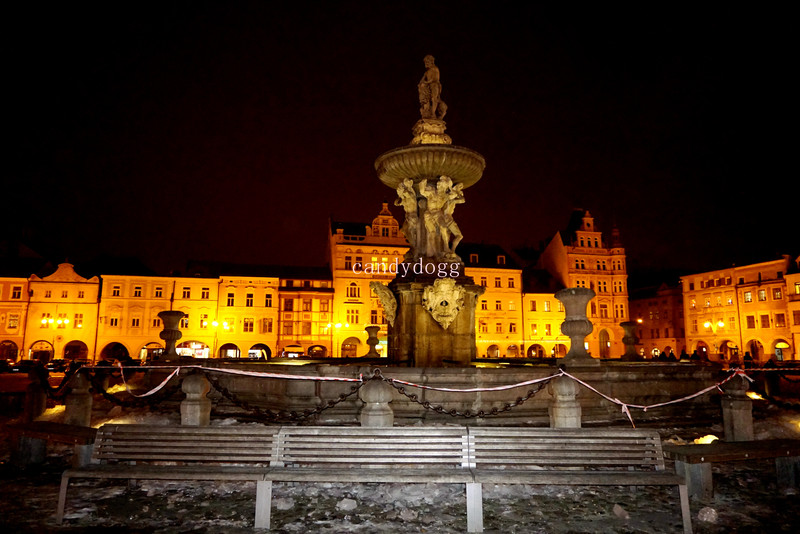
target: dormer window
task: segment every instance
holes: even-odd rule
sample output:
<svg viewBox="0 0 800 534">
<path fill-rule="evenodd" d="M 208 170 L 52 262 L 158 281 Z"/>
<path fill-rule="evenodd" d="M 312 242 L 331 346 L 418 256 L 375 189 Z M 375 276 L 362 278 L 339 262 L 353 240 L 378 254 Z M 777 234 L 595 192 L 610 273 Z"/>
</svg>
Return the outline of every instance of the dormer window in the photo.
<svg viewBox="0 0 800 534">
<path fill-rule="evenodd" d="M 506 259 L 504 255 L 498 255 L 497 258 L 497 264 L 500 265 L 505 265 L 506 263 Z"/>
<path fill-rule="evenodd" d="M 470 263 L 472 263 L 476 264 L 479 262 L 479 258 L 478 254 L 470 254 L 469 259 Z"/>
</svg>

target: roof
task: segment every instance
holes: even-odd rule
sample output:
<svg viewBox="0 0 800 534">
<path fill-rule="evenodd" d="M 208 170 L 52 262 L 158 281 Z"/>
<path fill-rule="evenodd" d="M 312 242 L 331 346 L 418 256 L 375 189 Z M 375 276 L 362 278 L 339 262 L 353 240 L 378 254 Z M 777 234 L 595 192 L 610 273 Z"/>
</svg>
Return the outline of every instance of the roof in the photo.
<svg viewBox="0 0 800 534">
<path fill-rule="evenodd" d="M 195 277 L 205 277 L 216 278 L 224 276 L 247 276 L 268 278 L 269 277 L 284 279 L 299 279 L 332 280 L 331 269 L 327 266 L 297 266 L 275 265 L 238 264 L 225 262 L 190 260 L 187 264 L 186 276 Z"/>
<path fill-rule="evenodd" d="M 491 268 L 520 269 L 521 267 L 513 256 L 500 245 L 479 243 L 465 243 L 461 242 L 457 248 L 456 252 L 462 259 L 466 267 Z M 505 258 L 504 263 L 498 263 L 498 256 L 502 256 Z M 474 261 L 477 257 L 477 261 Z"/>
</svg>

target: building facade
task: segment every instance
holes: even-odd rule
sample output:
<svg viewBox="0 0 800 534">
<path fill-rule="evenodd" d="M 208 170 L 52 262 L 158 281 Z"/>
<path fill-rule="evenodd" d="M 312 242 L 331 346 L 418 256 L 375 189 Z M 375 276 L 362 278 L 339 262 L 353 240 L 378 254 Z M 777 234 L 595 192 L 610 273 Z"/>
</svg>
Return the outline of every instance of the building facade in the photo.
<svg viewBox="0 0 800 534">
<path fill-rule="evenodd" d="M 631 319 L 637 323 L 636 334 L 639 341 L 639 354 L 647 359 L 654 359 L 659 357 L 674 355 L 677 360 L 687 353 L 682 288 L 680 284 L 674 285 L 662 284 L 661 286 L 637 291 L 630 299 L 630 311 Z"/>
</svg>

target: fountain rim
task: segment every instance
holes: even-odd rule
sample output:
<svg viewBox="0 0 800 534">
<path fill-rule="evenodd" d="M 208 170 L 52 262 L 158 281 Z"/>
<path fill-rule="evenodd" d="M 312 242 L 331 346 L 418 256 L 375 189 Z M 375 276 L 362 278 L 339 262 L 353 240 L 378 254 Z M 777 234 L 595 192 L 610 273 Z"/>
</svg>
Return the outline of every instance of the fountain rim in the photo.
<svg viewBox="0 0 800 534">
<path fill-rule="evenodd" d="M 471 149 L 457 145 L 439 144 L 420 144 L 400 147 L 387 151 L 376 158 L 374 166 L 380 180 L 386 185 L 393 188 L 399 187 L 400 181 L 390 179 L 381 169 L 386 162 L 394 157 L 421 152 L 426 153 L 446 153 L 457 154 L 471 159 L 474 165 L 475 170 L 466 177 L 460 176 L 451 176 L 455 185 L 462 182 L 464 189 L 475 184 L 481 177 L 486 164 L 485 159 L 481 154 Z M 429 178 L 437 178 L 442 175 L 449 175 L 445 171 L 445 166 L 440 164 L 443 172 L 428 174 L 413 174 L 408 176 L 416 183 Z"/>
</svg>

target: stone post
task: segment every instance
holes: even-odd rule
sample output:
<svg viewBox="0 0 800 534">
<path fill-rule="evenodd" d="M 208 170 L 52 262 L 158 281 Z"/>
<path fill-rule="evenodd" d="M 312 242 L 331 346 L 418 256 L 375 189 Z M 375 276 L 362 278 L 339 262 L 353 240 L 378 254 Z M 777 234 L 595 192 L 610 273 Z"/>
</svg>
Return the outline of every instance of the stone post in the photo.
<svg viewBox="0 0 800 534">
<path fill-rule="evenodd" d="M 378 379 L 373 379 L 366 382 L 359 390 L 359 397 L 364 403 L 359 416 L 361 426 L 368 427 L 389 427 L 393 426 L 394 418 L 394 414 L 392 409 L 389 405 L 392 399 L 392 387 L 383 381 Z"/>
<path fill-rule="evenodd" d="M 581 407 L 576 398 L 578 394 L 579 390 L 578 384 L 570 378 L 565 376 L 561 376 L 551 380 L 548 386 L 548 391 L 553 398 L 549 406 L 550 428 L 581 428 Z"/>
<path fill-rule="evenodd" d="M 181 425 L 188 426 L 208 426 L 210 423 L 211 401 L 206 397 L 211 387 L 208 381 L 202 374 L 190 374 L 183 379 L 182 386 L 182 390 L 186 394 L 186 398 L 182 401 L 180 406 L 181 418 Z"/>
<path fill-rule="evenodd" d="M 91 384 L 86 371 L 78 371 L 73 375 L 68 384 L 70 391 L 65 398 L 65 410 L 64 423 L 69 424 L 83 426 L 91 426 L 91 417 L 93 398 L 90 389 Z"/>
<path fill-rule="evenodd" d="M 722 398 L 722 407 L 723 423 L 725 440 L 730 442 L 739 441 L 750 441 L 754 439 L 752 412 L 752 400 L 746 395 L 749 385 L 745 377 L 736 376 L 721 387 L 725 393 Z"/>
<path fill-rule="evenodd" d="M 633 321 L 626 321 L 619 324 L 624 330 L 624 336 L 622 340 L 625 347 L 625 352 L 621 358 L 624 361 L 636 361 L 641 359 L 636 351 L 635 345 L 639 340 L 635 334 L 635 330 L 637 323 Z"/>
<path fill-rule="evenodd" d="M 164 327 L 159 336 L 165 343 L 165 348 L 162 356 L 165 361 L 175 361 L 180 360 L 176 350 L 176 341 L 182 337 L 182 333 L 179 328 L 180 320 L 184 317 L 184 313 L 180 311 L 170 310 L 158 312 L 159 319 L 161 319 Z"/>
<path fill-rule="evenodd" d="M 364 328 L 368 334 L 368 338 L 366 342 L 369 347 L 369 352 L 364 356 L 369 357 L 379 357 L 380 355 L 377 351 L 375 347 L 379 344 L 379 340 L 377 336 L 380 329 L 380 326 L 368 326 Z"/>
<path fill-rule="evenodd" d="M 561 332 L 570 338 L 570 348 L 563 360 L 567 366 L 599 365 L 600 361 L 590 356 L 584 346 L 586 336 L 592 332 L 593 326 L 586 316 L 586 307 L 590 300 L 596 295 L 592 289 L 577 287 L 579 288 L 567 288 L 559 291 L 553 296 L 564 304 L 565 310 L 565 320 L 561 325 Z"/>
</svg>

